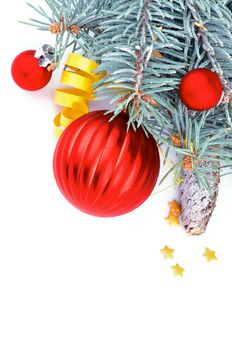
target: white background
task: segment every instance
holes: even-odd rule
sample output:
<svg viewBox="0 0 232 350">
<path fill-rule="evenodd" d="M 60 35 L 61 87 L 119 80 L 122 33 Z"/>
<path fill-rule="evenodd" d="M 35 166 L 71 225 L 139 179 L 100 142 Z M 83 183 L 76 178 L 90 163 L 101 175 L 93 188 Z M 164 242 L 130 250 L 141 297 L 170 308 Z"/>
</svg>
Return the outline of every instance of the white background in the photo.
<svg viewBox="0 0 232 350">
<path fill-rule="evenodd" d="M 53 105 L 54 90 L 59 84 L 60 72 L 54 74 L 52 83 L 43 90 L 31 93 L 19 89 L 12 81 L 10 72 L 11 62 L 18 53 L 27 49 L 35 49 L 46 43 L 52 43 L 53 36 L 16 23 L 18 19 L 24 20 L 35 14 L 25 4 L 24 0 L 5 1 L 1 14 L 0 92 L 1 102 L 0 145 L 0 199 L 1 203 L 0 228 L 0 350 L 96 350 L 116 350 L 217 349 L 231 349 L 232 288 L 231 281 L 232 252 L 231 207 L 231 177 L 223 178 L 216 210 L 205 235 L 197 238 L 188 238 L 181 228 L 170 228 L 164 219 L 168 211 L 167 201 L 178 197 L 174 188 L 150 197 L 140 208 L 129 214 L 112 219 L 103 219 L 91 217 L 78 211 L 63 198 L 54 181 L 52 169 L 52 157 L 56 141 L 53 136 L 52 121 L 59 108 Z M 164 261 L 159 251 L 165 243 L 175 249 L 175 260 Z M 206 246 L 216 251 L 218 262 L 209 263 L 201 256 Z M 174 277 L 170 268 L 176 261 L 186 269 L 183 279 Z M 171 178 L 164 186 L 171 183 Z M 155 191 L 161 190 L 156 186 Z"/>
</svg>

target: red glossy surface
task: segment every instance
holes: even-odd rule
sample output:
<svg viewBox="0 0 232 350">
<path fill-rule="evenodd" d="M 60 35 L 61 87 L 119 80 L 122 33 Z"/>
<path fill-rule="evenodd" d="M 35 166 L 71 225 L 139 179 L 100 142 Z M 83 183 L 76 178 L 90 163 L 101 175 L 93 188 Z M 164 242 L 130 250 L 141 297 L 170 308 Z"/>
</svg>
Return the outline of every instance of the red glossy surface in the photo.
<svg viewBox="0 0 232 350">
<path fill-rule="evenodd" d="M 158 149 L 155 141 L 150 135 L 148 139 L 140 127 L 135 133 L 131 127 L 128 133 L 126 130 L 128 118 L 126 114 L 122 113 L 111 122 L 107 122 L 112 115 L 104 115 L 104 111 L 97 111 L 89 113 L 73 122 L 63 133 L 58 142 L 55 150 L 53 163 L 55 179 L 61 191 L 68 201 L 82 211 L 92 215 L 105 217 L 121 215 L 134 209 L 143 203 L 151 193 L 156 183 L 159 172 L 160 163 Z"/>
<path fill-rule="evenodd" d="M 39 66 L 39 62 L 34 56 L 36 50 L 29 50 L 21 53 L 15 58 L 13 62 L 11 67 L 11 71 L 12 77 L 16 84 L 23 89 L 33 91 L 41 89 L 48 84 L 50 80 L 52 75 L 52 71 L 49 72 L 46 68 Z"/>
<path fill-rule="evenodd" d="M 208 69 L 203 68 L 199 68 L 191 71 L 186 74 L 182 79 L 180 84 L 179 93 L 180 97 L 182 101 L 189 109 L 199 111 L 207 110 L 212 108 L 217 105 L 221 98 L 223 89 L 222 84 L 218 75 L 214 72 Z"/>
</svg>

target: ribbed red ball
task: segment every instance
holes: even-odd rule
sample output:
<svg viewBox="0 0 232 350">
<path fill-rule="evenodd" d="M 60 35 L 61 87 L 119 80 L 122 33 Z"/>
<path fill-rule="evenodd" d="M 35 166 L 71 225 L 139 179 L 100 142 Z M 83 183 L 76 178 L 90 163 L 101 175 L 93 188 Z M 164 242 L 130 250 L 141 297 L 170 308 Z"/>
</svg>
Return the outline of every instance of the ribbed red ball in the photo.
<svg viewBox="0 0 232 350">
<path fill-rule="evenodd" d="M 39 60 L 34 57 L 36 50 L 28 50 L 19 54 L 14 60 L 11 67 L 11 72 L 13 79 L 17 85 L 23 89 L 30 91 L 33 91 L 41 89 L 47 85 L 50 80 L 52 75 L 52 71 L 49 71 L 45 68 L 39 66 Z"/>
<path fill-rule="evenodd" d="M 122 113 L 109 123 L 110 114 L 104 115 L 105 111 L 98 111 L 89 113 L 70 124 L 60 137 L 55 150 L 53 163 L 55 179 L 61 191 L 68 201 L 83 212 L 96 216 L 105 217 L 115 216 L 127 213 L 134 209 L 143 203 L 151 193 L 156 183 L 158 177 L 160 165 L 159 155 L 156 143 L 151 136 L 147 137 L 141 127 L 135 132 L 131 127 L 127 133 L 127 128 L 128 114 Z"/>
<path fill-rule="evenodd" d="M 199 69 L 194 69 L 187 73 L 182 79 L 180 84 L 179 93 L 180 97 L 182 101 L 189 109 L 197 111 L 201 111 L 211 109 L 217 105 L 221 98 L 223 89 L 222 84 L 218 75 L 210 70 L 205 68 L 197 68 Z"/>
</svg>

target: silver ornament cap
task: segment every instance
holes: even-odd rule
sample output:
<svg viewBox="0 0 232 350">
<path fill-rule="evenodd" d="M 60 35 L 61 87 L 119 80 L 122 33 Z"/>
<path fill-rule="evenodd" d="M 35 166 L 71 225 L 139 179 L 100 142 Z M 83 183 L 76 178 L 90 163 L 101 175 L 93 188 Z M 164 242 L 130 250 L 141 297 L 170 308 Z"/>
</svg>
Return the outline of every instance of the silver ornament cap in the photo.
<svg viewBox="0 0 232 350">
<path fill-rule="evenodd" d="M 54 63 L 55 55 L 55 48 L 48 44 L 44 44 L 41 48 L 37 49 L 34 56 L 39 62 L 39 66 L 42 67 L 47 68 L 47 66 L 53 63 Z"/>
</svg>

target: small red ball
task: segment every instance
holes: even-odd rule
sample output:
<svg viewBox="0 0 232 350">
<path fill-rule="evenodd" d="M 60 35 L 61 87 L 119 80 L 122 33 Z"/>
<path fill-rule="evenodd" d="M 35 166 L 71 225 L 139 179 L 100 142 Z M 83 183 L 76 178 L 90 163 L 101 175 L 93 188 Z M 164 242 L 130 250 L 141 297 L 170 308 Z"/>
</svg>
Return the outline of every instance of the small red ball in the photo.
<svg viewBox="0 0 232 350">
<path fill-rule="evenodd" d="M 141 127 L 136 132 L 131 128 L 127 131 L 128 114 L 122 113 L 109 123 L 109 120 L 112 114 L 103 114 L 107 111 L 96 111 L 87 114 L 73 122 L 65 129 L 58 142 L 55 150 L 53 164 L 55 179 L 61 191 L 68 201 L 82 211 L 91 215 L 103 217 L 109 217 L 121 215 L 129 212 L 135 209 L 145 201 L 151 193 L 156 183 L 158 177 L 160 165 L 159 154 L 155 140 L 151 135 L 147 137 Z"/>
<path fill-rule="evenodd" d="M 30 91 L 33 91 L 41 89 L 48 84 L 50 80 L 52 75 L 52 71 L 49 72 L 46 68 L 39 66 L 39 60 L 34 57 L 36 50 L 28 50 L 19 54 L 14 60 L 11 67 L 11 72 L 13 79 L 17 85 L 23 89 Z"/>
<path fill-rule="evenodd" d="M 182 78 L 179 89 L 179 96 L 182 101 L 189 109 L 199 111 L 207 110 L 212 108 L 216 106 L 220 100 L 222 95 L 223 87 L 219 77 L 216 73 L 208 69 L 204 68 L 193 69 L 193 70 L 189 72 Z"/>
</svg>

